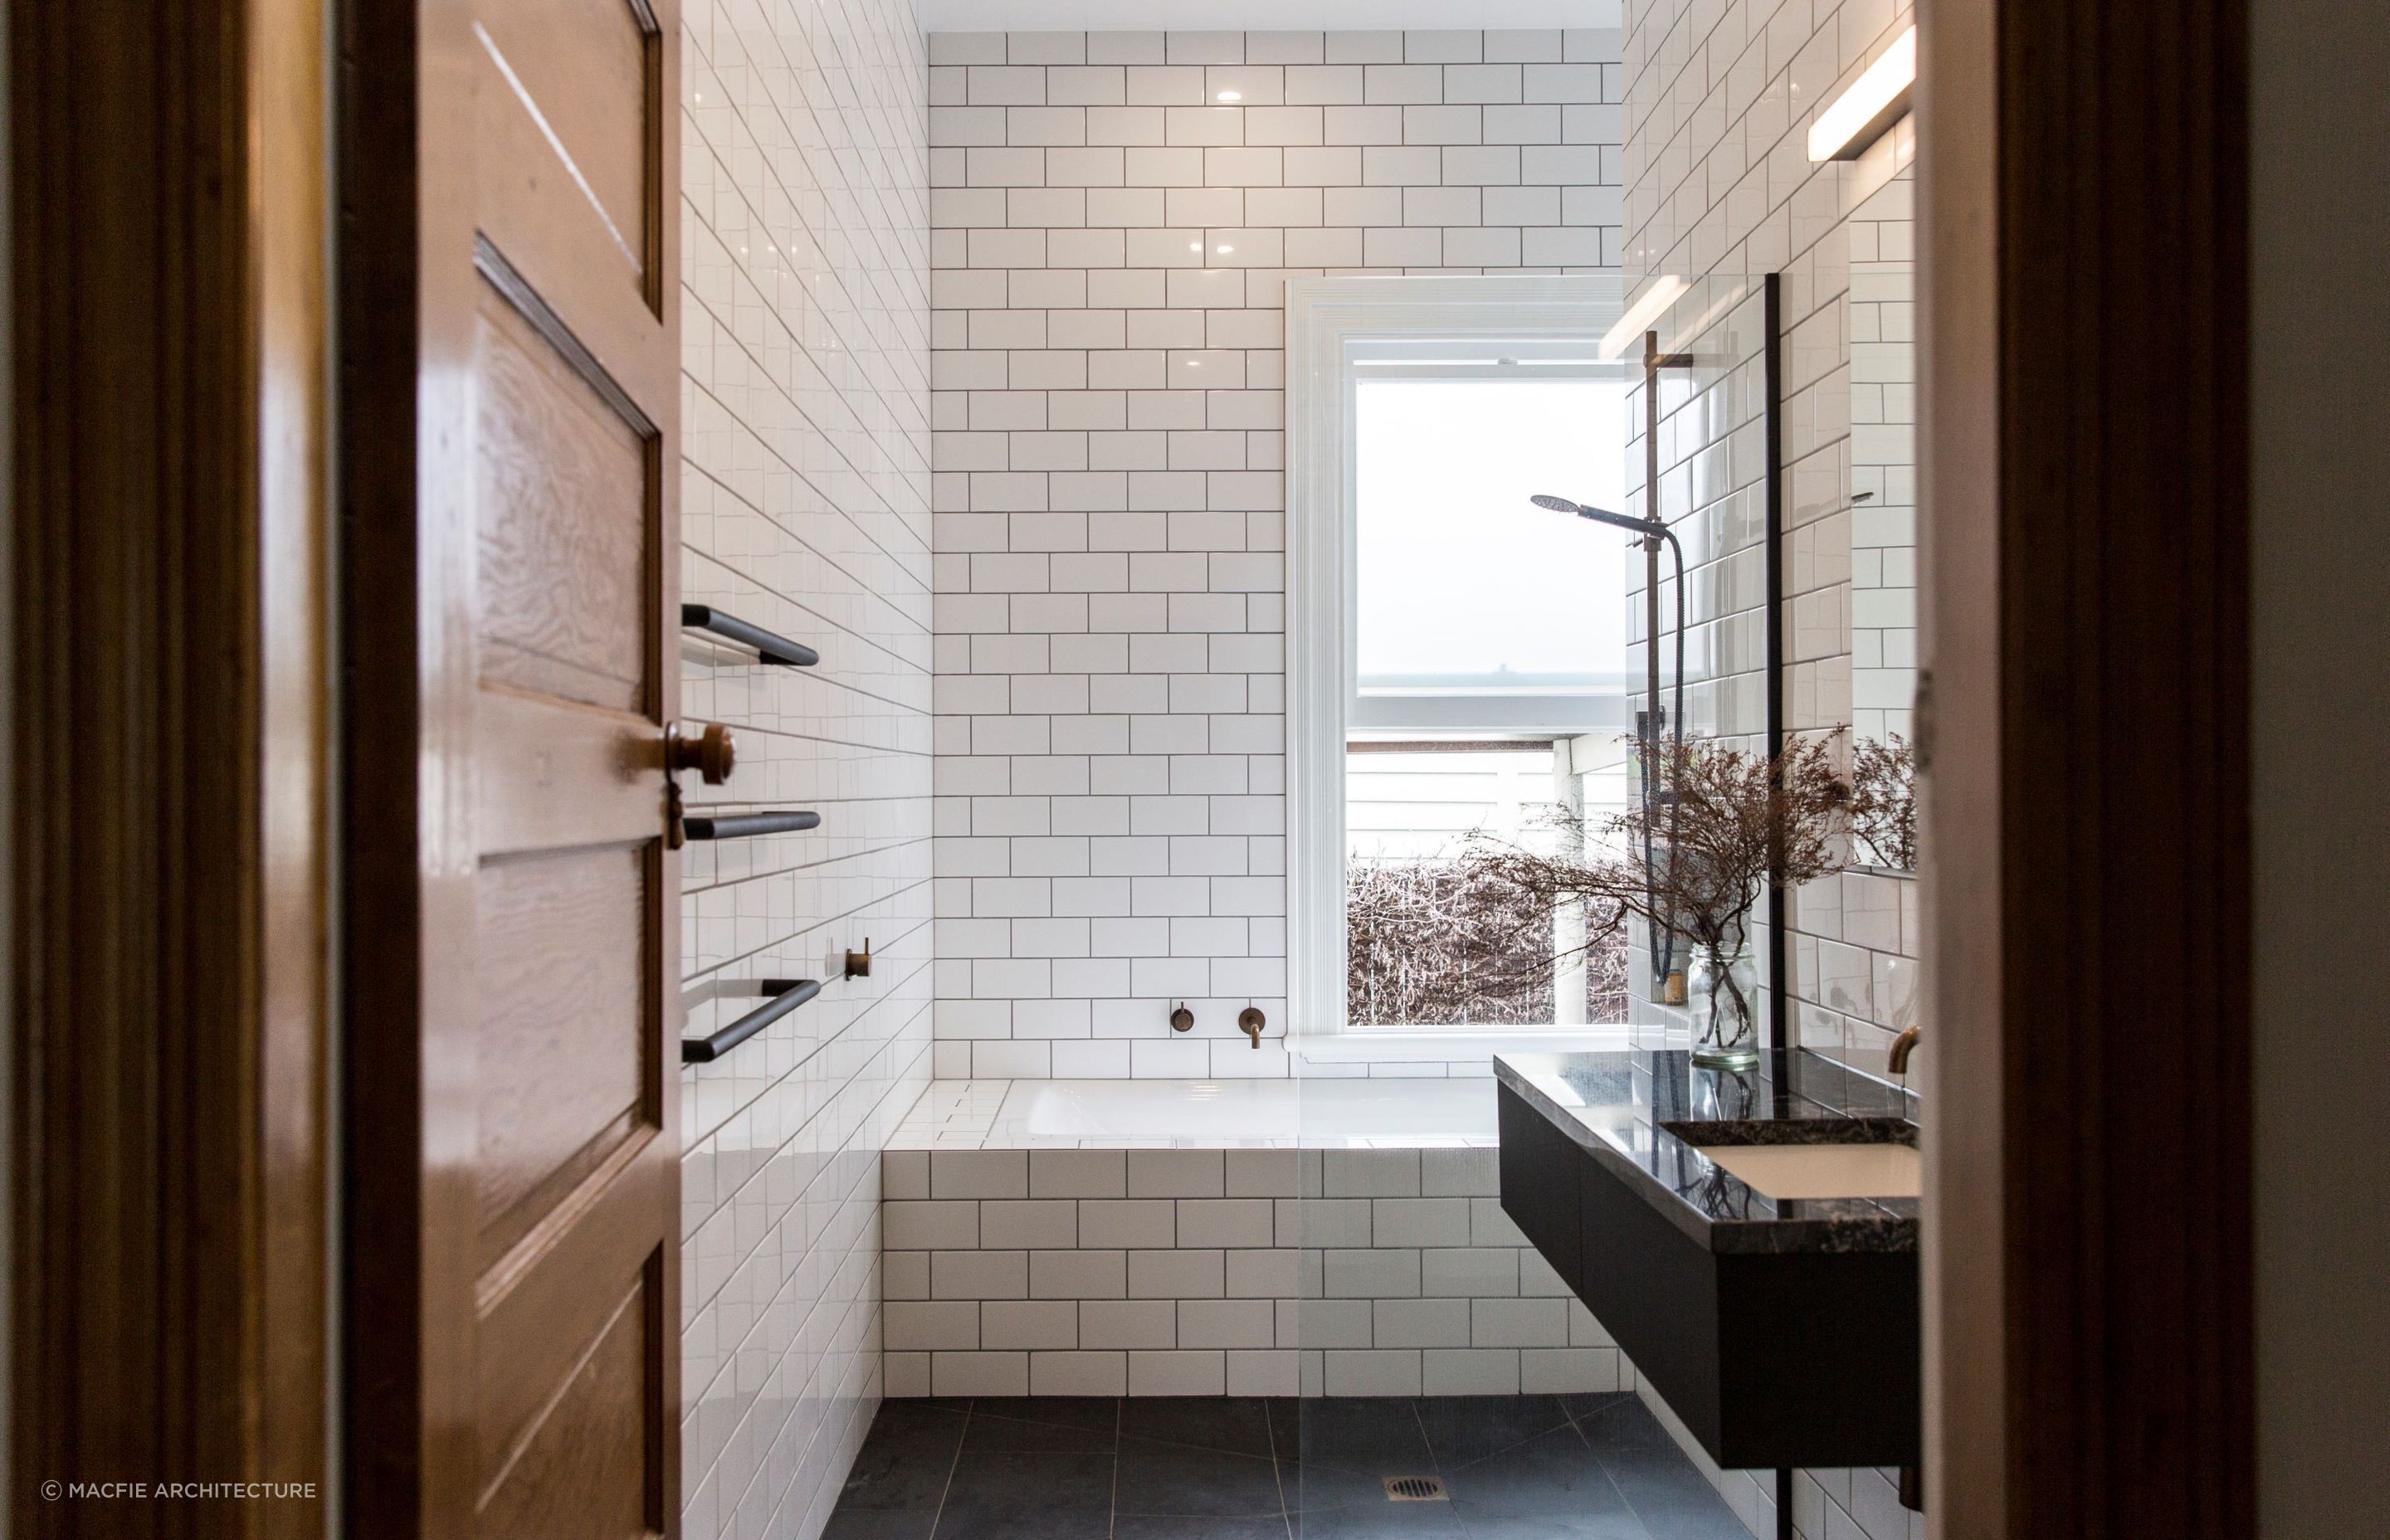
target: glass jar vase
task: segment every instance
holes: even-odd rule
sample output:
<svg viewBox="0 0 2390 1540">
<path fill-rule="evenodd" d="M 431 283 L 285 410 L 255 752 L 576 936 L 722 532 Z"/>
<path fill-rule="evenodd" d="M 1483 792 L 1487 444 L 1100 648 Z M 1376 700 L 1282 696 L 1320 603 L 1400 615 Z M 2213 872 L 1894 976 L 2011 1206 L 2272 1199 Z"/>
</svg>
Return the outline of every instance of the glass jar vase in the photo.
<svg viewBox="0 0 2390 1540">
<path fill-rule="evenodd" d="M 1757 1014 L 1759 1000 L 1755 962 L 1746 943 L 1728 947 L 1696 943 L 1688 980 L 1688 1004 L 1691 1014 L 1694 1042 L 1690 1056 L 1693 1065 L 1710 1069 L 1748 1070 L 1758 1062 Z"/>
</svg>

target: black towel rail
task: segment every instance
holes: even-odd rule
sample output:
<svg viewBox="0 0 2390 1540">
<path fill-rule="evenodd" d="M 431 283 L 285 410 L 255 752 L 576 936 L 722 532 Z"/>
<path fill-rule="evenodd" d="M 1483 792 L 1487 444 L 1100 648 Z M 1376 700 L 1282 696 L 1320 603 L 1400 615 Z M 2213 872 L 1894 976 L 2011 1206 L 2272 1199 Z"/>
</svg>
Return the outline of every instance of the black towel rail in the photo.
<svg viewBox="0 0 2390 1540">
<path fill-rule="evenodd" d="M 763 662 L 785 666 L 813 666 L 820 661 L 817 651 L 704 604 L 682 604 L 680 620 L 684 628 L 700 630 L 756 649 Z"/>
<path fill-rule="evenodd" d="M 814 829 L 821 823 L 819 813 L 810 811 L 786 810 L 736 815 L 687 816 L 682 823 L 687 836 L 690 840 L 714 841 L 750 838 Z"/>
<path fill-rule="evenodd" d="M 819 994 L 823 984 L 816 980 L 761 980 L 760 989 L 772 998 L 705 1038 L 684 1038 L 681 1043 L 682 1063 L 713 1062 Z"/>
</svg>

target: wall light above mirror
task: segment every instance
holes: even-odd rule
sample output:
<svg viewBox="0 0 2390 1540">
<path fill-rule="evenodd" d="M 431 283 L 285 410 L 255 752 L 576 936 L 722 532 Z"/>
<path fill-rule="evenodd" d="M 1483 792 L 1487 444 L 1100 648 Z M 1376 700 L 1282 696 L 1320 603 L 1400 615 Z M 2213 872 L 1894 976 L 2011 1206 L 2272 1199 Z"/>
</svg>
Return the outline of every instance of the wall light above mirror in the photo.
<svg viewBox="0 0 2390 1540">
<path fill-rule="evenodd" d="M 1813 162 L 1857 159 L 1908 110 L 1917 73 L 1917 32 L 1913 25 L 1900 33 L 1879 58 L 1821 111 L 1809 129 L 1807 157 Z"/>
</svg>

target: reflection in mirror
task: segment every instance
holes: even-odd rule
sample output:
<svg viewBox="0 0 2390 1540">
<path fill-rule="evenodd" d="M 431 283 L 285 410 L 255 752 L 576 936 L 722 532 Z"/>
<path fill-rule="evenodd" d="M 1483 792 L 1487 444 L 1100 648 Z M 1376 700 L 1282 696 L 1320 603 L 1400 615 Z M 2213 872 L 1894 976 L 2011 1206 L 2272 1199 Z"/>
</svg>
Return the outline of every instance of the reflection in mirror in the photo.
<svg viewBox="0 0 2390 1540">
<path fill-rule="evenodd" d="M 1859 204 L 1847 223 L 1851 262 L 1849 296 L 1851 571 L 1852 768 L 1859 794 L 1854 855 L 1860 863 L 1908 871 L 1914 866 L 1911 715 L 1917 678 L 1914 276 L 1911 170 L 1906 166 Z"/>
</svg>

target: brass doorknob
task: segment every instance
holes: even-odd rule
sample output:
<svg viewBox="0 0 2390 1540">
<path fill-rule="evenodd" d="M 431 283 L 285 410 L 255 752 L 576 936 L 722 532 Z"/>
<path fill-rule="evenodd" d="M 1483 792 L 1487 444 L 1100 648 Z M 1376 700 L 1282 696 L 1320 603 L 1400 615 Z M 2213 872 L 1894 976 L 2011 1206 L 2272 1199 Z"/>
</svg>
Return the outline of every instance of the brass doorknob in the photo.
<svg viewBox="0 0 2390 1540">
<path fill-rule="evenodd" d="M 669 771 L 697 770 L 706 785 L 720 785 L 726 782 L 734 769 L 737 756 L 735 740 L 729 729 L 718 724 L 704 724 L 695 736 L 691 736 L 692 724 L 675 724 L 666 734 L 666 764 Z"/>
</svg>

